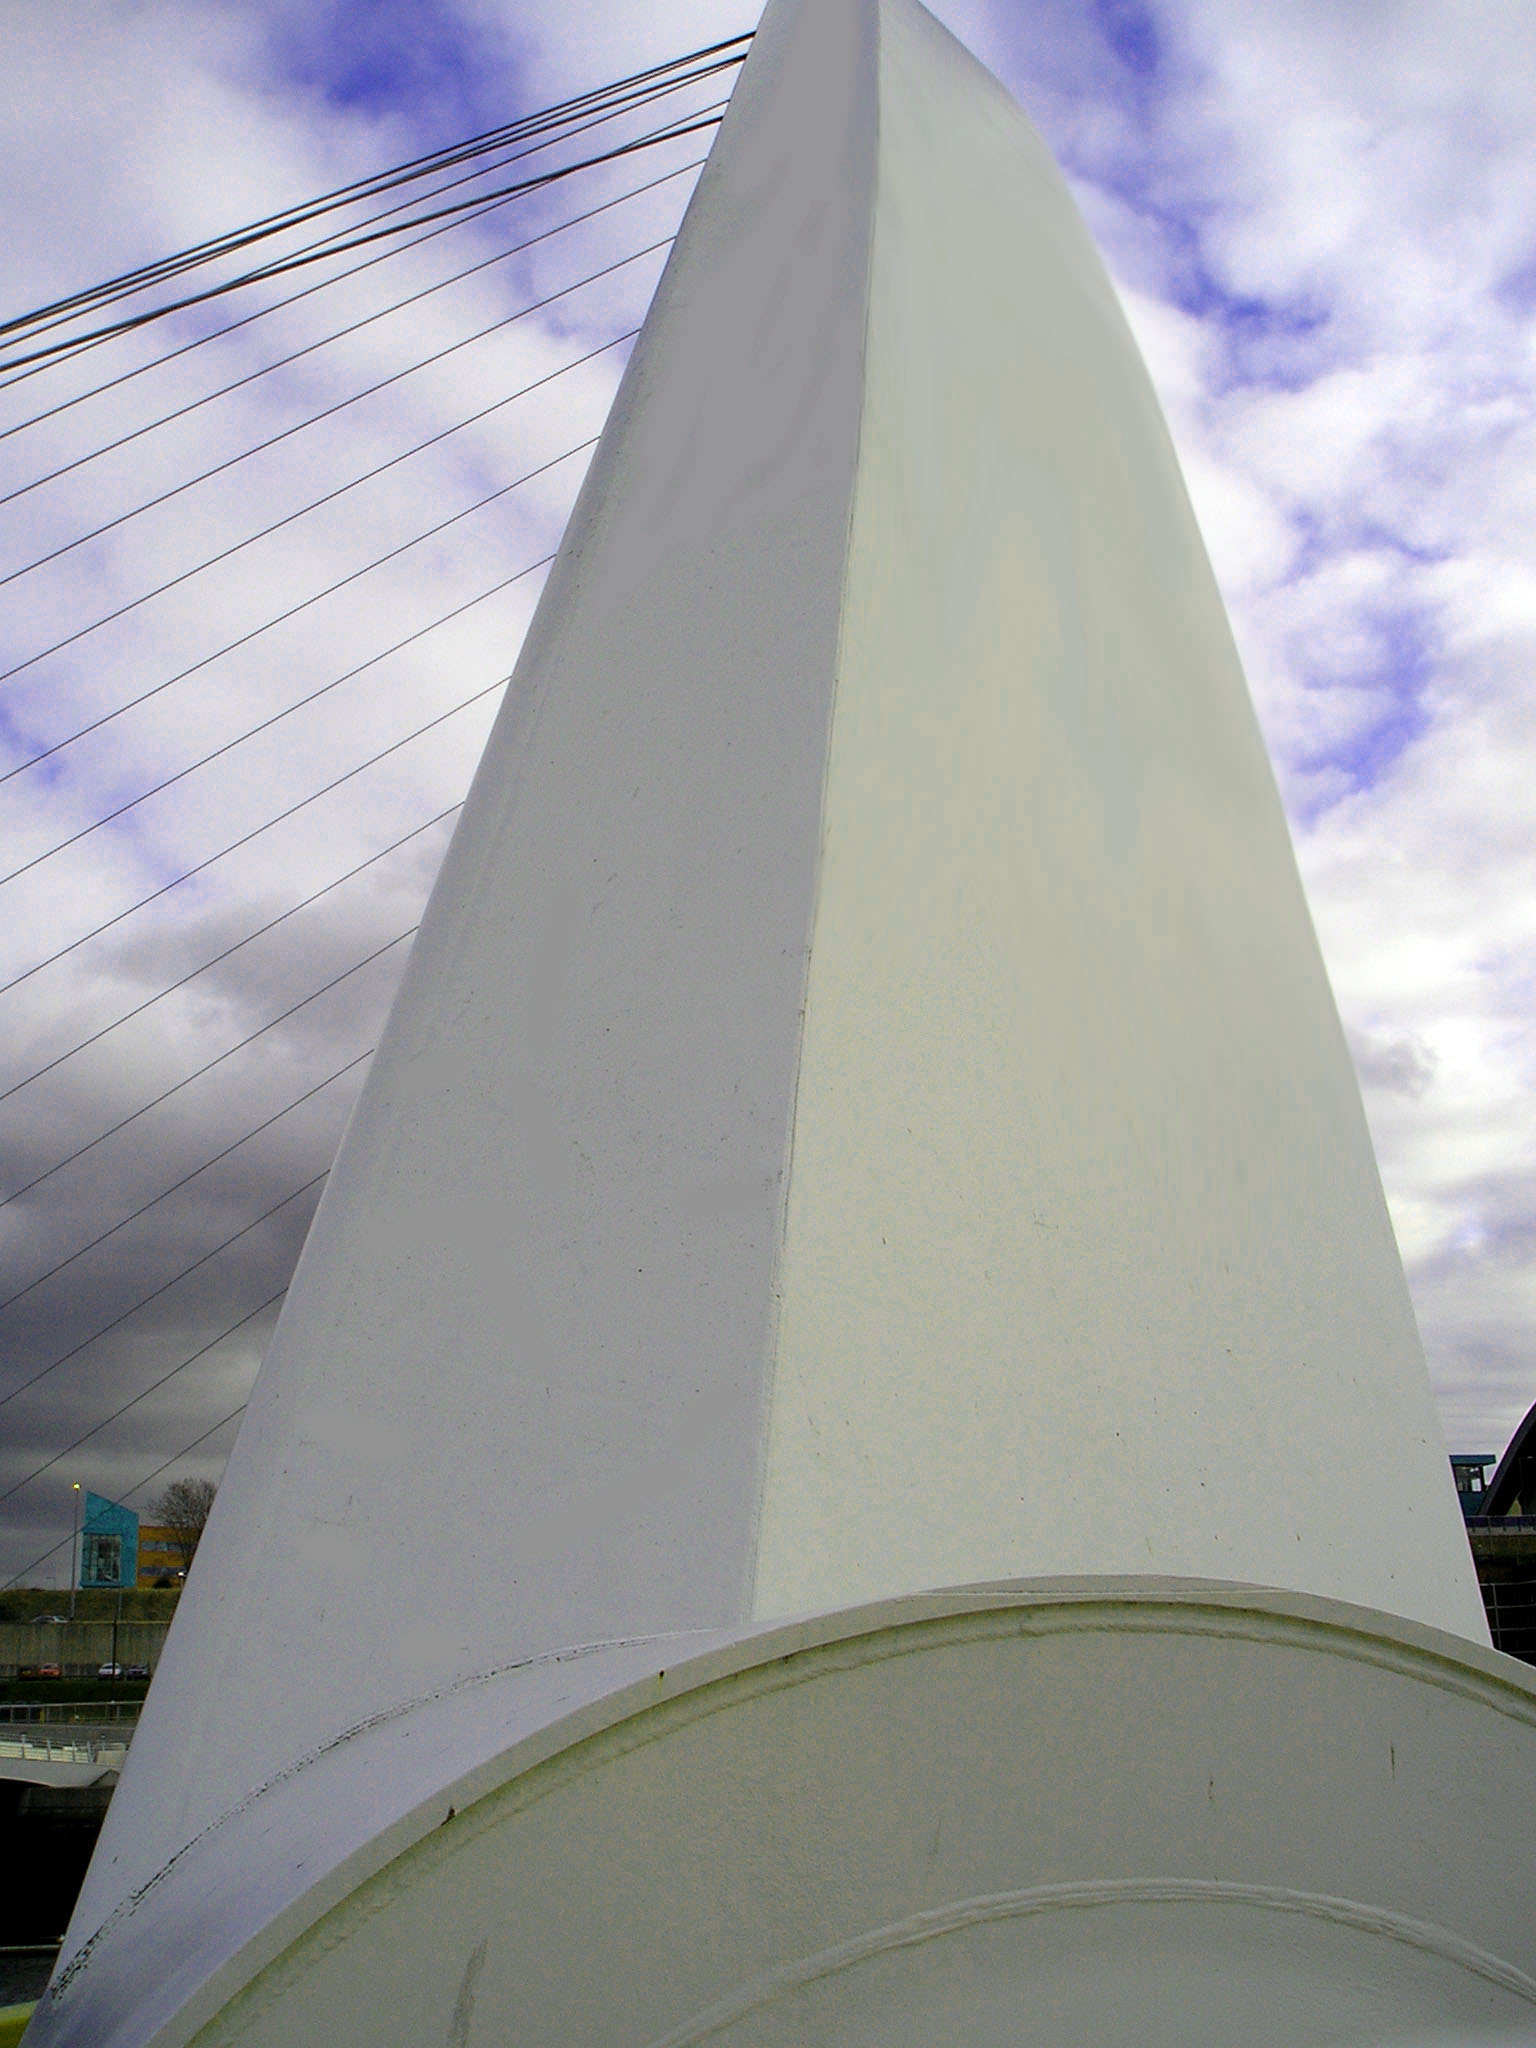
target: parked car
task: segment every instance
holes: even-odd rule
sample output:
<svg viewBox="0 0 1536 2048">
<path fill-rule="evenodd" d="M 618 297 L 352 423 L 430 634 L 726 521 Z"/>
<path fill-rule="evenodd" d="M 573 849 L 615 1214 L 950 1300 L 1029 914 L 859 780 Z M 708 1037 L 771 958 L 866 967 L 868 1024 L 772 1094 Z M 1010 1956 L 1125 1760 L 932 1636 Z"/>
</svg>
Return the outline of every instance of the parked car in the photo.
<svg viewBox="0 0 1536 2048">
<path fill-rule="evenodd" d="M 98 1679 L 115 1679 L 125 1677 L 127 1674 L 122 1664 L 110 1661 L 100 1663 L 96 1675 Z"/>
<path fill-rule="evenodd" d="M 147 1663 L 129 1664 L 124 1670 L 123 1675 L 130 1680 L 148 1680 L 151 1676 L 151 1668 Z"/>
<path fill-rule="evenodd" d="M 18 1674 L 19 1679 L 58 1679 L 62 1677 L 62 1666 L 56 1663 L 45 1663 L 19 1667 Z"/>
</svg>

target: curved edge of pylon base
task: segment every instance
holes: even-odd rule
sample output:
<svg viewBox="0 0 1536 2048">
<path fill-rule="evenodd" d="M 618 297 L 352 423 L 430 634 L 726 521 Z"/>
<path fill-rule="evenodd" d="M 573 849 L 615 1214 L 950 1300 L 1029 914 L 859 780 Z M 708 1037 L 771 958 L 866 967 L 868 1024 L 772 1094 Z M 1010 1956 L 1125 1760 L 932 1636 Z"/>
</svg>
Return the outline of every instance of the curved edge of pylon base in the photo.
<svg viewBox="0 0 1536 2048">
<path fill-rule="evenodd" d="M 795 2043 L 1268 2043 L 1536 2041 L 1536 1831 L 1536 1671 L 1463 1640 L 1359 1607 L 1262 1588 L 1166 1579 L 1097 1579 L 953 1588 L 720 1635 L 613 1645 L 502 1677 L 457 1724 L 437 1700 L 332 1747 L 246 1802 L 66 1961 L 27 2038 L 32 2042 L 254 2048 L 579 2043 L 638 2048 Z M 464 1762 L 493 1724 L 519 1733 Z M 435 1763 L 435 1790 L 412 1797 Z"/>
</svg>

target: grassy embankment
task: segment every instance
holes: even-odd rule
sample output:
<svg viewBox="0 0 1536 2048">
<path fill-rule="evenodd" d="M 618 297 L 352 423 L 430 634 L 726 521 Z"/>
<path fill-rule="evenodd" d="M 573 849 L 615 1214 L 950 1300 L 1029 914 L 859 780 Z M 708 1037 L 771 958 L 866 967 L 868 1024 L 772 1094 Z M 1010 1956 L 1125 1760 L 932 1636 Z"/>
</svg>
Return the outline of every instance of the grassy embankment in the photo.
<svg viewBox="0 0 1536 2048">
<path fill-rule="evenodd" d="M 123 1591 L 120 1618 L 117 1611 L 118 1593 L 105 1590 L 80 1590 L 75 1595 L 74 1619 L 81 1622 L 142 1621 L 168 1622 L 174 1614 L 179 1595 L 179 1588 L 165 1589 L 136 1589 Z M 0 1592 L 0 1623 L 31 1622 L 43 1616 L 70 1616 L 70 1594 L 55 1588 L 11 1588 Z"/>
</svg>

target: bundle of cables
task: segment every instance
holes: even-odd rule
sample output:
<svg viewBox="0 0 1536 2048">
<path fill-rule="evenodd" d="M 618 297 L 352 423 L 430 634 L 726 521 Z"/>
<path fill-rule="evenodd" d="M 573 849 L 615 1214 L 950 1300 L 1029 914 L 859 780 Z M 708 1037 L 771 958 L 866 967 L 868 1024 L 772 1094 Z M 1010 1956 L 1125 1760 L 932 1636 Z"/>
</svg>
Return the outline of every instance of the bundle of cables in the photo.
<svg viewBox="0 0 1536 2048">
<path fill-rule="evenodd" d="M 0 995 L 15 1066 L 0 1078 L 6 1114 L 0 1401 L 9 1425 L 0 1462 L 6 1583 L 24 1583 L 72 1540 L 66 1533 L 17 1564 L 68 1512 L 38 1481 L 89 1469 L 93 1490 L 127 1500 L 234 1425 L 244 1402 L 206 1420 L 253 1371 L 252 1346 L 278 1303 L 508 665 L 450 690 L 446 670 L 473 657 L 481 606 L 517 606 L 494 630 L 520 632 L 654 279 L 750 38 L 743 34 L 311 198 L 0 322 L 0 447 L 34 467 L 0 492 L 0 581 L 11 601 L 0 647 L 0 779 L 9 791 Z M 541 268 L 569 248 L 588 258 L 558 283 Z M 646 237 L 613 252 L 612 232 L 639 218 Z M 356 658 L 312 672 L 327 639 Z"/>
</svg>

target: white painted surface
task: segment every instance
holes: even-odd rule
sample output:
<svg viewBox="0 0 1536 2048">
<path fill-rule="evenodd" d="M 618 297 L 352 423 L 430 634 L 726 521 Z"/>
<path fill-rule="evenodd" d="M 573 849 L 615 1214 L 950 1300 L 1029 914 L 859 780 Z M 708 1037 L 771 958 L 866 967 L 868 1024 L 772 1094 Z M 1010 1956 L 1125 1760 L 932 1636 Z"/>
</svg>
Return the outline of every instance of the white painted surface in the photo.
<svg viewBox="0 0 1536 2048">
<path fill-rule="evenodd" d="M 494 1778 L 513 1747 L 556 1724 L 552 1655 L 585 1644 L 583 1699 L 613 1702 L 654 1635 L 726 1643 L 765 1618 L 973 1580 L 1059 1572 L 1240 1577 L 1365 1604 L 1486 1640 L 1479 1601 L 1362 1115 L 1257 730 L 1159 413 L 1088 237 L 1029 124 L 911 0 L 775 0 L 666 276 L 484 762 L 255 1394 L 65 1946 L 66 1989 L 36 2037 L 93 2048 L 185 2039 L 183 2020 L 301 1933 L 321 1880 L 332 1904 L 398 1851 L 441 1793 Z M 579 1853 L 637 1877 L 684 1926 L 691 1896 L 604 1807 Z M 1174 1731 L 1226 1676 L 1134 1660 L 1111 1676 L 1127 1712 L 1151 1689 Z M 759 1830 L 789 1795 L 746 1745 L 717 1822 Z M 1305 1792 L 1240 1744 L 1227 1763 L 1260 1832 Z M 434 1998 L 454 1893 L 392 1951 Z M 1329 1717 L 1373 1704 L 1301 1688 L 1291 1700 L 1310 1750 L 1356 1739 Z M 825 1740 L 906 1765 L 857 1714 Z M 1167 1901 L 1124 1901 L 1132 1950 Z M 1507 1783 L 1450 1778 L 1493 1815 Z M 1182 1873 L 1229 1870 L 1221 1834 Z M 1106 1791 L 1120 1828 L 1142 1793 Z"/>
<path fill-rule="evenodd" d="M 575 1642 L 733 1622 L 746 1610 L 772 1298 L 859 404 L 874 137 L 873 0 L 781 6 L 758 40 L 668 266 L 482 764 L 253 1395 L 78 1911 L 85 1928 L 257 1783 L 363 1719 L 456 1680 Z"/>
<path fill-rule="evenodd" d="M 961 1589 L 768 1627 L 704 1646 L 632 1646 L 600 1696 L 584 1690 L 579 1663 L 536 1671 L 519 1707 L 503 1694 L 504 1745 L 467 1770 L 446 1767 L 433 1797 L 390 1812 L 391 1763 L 410 1747 L 403 1728 L 376 1728 L 250 1803 L 224 1843 L 202 1843 L 110 1934 L 145 1999 L 128 2013 L 89 1999 L 85 1972 L 40 2010 L 34 2038 L 52 2048 L 418 2048 L 426 2041 L 466 2048 L 653 2048 L 966 2043 L 968 2048 L 1204 2048 L 1527 2042 L 1536 2035 L 1536 1841 L 1527 1822 L 1536 1757 L 1536 1672 L 1457 1638 L 1335 1603 L 1192 1581 L 1098 1581 Z M 279 1839 L 314 1855 L 306 1886 L 196 1990 L 219 1928 L 248 1910 L 233 1871 L 269 1886 Z M 354 1854 L 328 1854 L 322 1811 L 371 1784 L 376 1829 Z M 440 1749 L 448 1730 L 428 1709 L 416 1737 Z M 192 1928 L 204 1947 L 166 1947 L 166 1924 Z M 488 1691 L 475 1710 L 484 1740 L 495 1725 Z"/>
<path fill-rule="evenodd" d="M 1042 142 L 997 84 L 913 0 L 885 0 L 881 16 L 879 164 L 864 405 L 795 1126 L 755 1612 L 794 1612 L 929 1585 L 1022 1574 L 1154 1571 L 1244 1579 L 1348 1598 L 1488 1639 L 1432 1397 L 1358 1095 L 1231 636 L 1155 398 L 1092 242 Z"/>
</svg>

